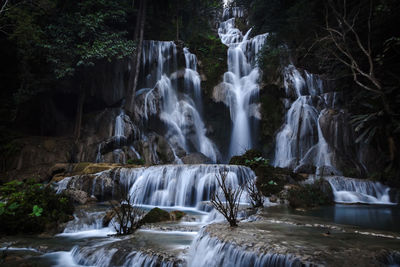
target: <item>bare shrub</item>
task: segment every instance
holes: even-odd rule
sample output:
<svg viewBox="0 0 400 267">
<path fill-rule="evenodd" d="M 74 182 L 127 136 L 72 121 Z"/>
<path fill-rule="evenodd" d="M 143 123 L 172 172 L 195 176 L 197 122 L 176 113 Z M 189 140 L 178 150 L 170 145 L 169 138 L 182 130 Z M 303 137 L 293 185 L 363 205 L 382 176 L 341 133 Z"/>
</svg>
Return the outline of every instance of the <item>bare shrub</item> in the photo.
<svg viewBox="0 0 400 267">
<path fill-rule="evenodd" d="M 229 171 L 226 169 L 222 169 L 216 174 L 216 178 L 218 186 L 214 192 L 211 199 L 211 203 L 215 209 L 221 213 L 226 219 L 229 223 L 231 227 L 237 227 L 237 219 L 239 207 L 240 200 L 243 190 L 242 186 L 235 188 L 227 181 Z"/>
<path fill-rule="evenodd" d="M 138 229 L 142 226 L 142 219 L 145 214 L 144 210 L 138 206 L 134 206 L 136 191 L 131 194 L 125 190 L 118 194 L 121 196 L 119 201 L 117 205 L 111 201 L 109 202 L 115 215 L 114 216 L 114 220 L 111 222 L 118 235 L 126 235 L 134 233 Z"/>
<path fill-rule="evenodd" d="M 261 193 L 258 189 L 256 185 L 256 180 L 254 179 L 250 179 L 246 182 L 245 187 L 248 194 L 249 198 L 251 204 L 253 208 L 263 207 L 264 201 L 264 199 Z"/>
</svg>

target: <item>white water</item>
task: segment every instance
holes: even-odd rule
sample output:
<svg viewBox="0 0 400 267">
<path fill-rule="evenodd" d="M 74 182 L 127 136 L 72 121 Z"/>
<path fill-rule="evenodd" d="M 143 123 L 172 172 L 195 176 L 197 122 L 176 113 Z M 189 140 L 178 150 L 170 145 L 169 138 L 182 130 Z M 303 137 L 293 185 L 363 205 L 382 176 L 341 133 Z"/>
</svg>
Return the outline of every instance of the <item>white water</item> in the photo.
<svg viewBox="0 0 400 267">
<path fill-rule="evenodd" d="M 135 199 L 135 204 L 140 204 L 156 206 L 171 206 L 199 208 L 202 201 L 209 201 L 216 187 L 216 178 L 220 171 L 228 171 L 227 182 L 233 187 L 237 187 L 243 184 L 244 182 L 255 178 L 254 172 L 248 168 L 243 166 L 227 165 L 166 165 L 164 166 L 154 166 L 146 168 L 134 169 L 128 169 L 122 168 L 119 173 L 120 184 L 126 187 Z M 243 202 L 247 202 L 245 194 L 243 194 Z"/>
<path fill-rule="evenodd" d="M 284 124 L 276 137 L 276 144 L 274 165 L 280 167 L 287 167 L 295 169 L 306 164 L 317 167 L 317 174 L 322 168 L 330 167 L 330 169 L 335 169 L 332 162 L 332 153 L 322 133 L 319 121 L 324 112 L 327 112 L 326 108 L 334 108 L 336 103 L 336 92 L 325 93 L 322 80 L 316 76 L 305 71 L 303 76 L 295 66 L 289 64 L 284 71 L 284 83 L 287 97 L 297 98 L 291 105 L 287 112 Z"/>
<path fill-rule="evenodd" d="M 174 150 L 181 148 L 188 152 L 194 151 L 203 153 L 215 163 L 219 156 L 218 150 L 214 144 L 206 135 L 206 130 L 200 114 L 202 106 L 200 80 L 200 76 L 197 72 L 197 60 L 195 55 L 190 53 L 188 49 L 184 48 L 185 61 L 186 65 L 184 73 L 184 88 L 183 92 L 178 92 L 178 83 L 177 50 L 176 45 L 172 42 L 150 41 L 145 41 L 143 49 L 143 68 L 149 73 L 146 77 L 145 82 L 145 87 L 137 92 L 145 93 L 144 110 L 144 119 L 148 120 L 153 116 L 158 116 L 166 126 L 167 130 L 166 137 Z"/>
<path fill-rule="evenodd" d="M 336 203 L 354 203 L 377 204 L 387 204 L 392 205 L 397 203 L 391 202 L 389 193 L 391 189 L 389 187 L 385 186 L 378 182 L 369 181 L 357 179 L 348 178 L 340 177 L 332 177 L 328 179 L 333 191 Z"/>
<path fill-rule="evenodd" d="M 233 9 L 225 9 L 224 16 L 225 21 L 221 22 L 218 31 L 218 33 L 222 43 L 228 46 L 228 71 L 224 74 L 224 78 L 223 82 L 228 91 L 226 95 L 226 102 L 230 109 L 230 114 L 233 126 L 228 157 L 242 154 L 247 150 L 253 147 L 252 136 L 253 128 L 251 124 L 251 117 L 255 115 L 252 111 L 251 105 L 258 96 L 259 91 L 259 87 L 258 83 L 260 75 L 260 71 L 256 63 L 257 54 L 264 44 L 267 34 L 258 35 L 253 38 L 249 39 L 251 29 L 243 36 L 239 29 L 235 28 L 235 16 L 243 16 L 243 11 L 238 8 Z"/>
<path fill-rule="evenodd" d="M 297 266 L 302 266 L 301 262 L 293 256 L 289 255 L 269 254 L 257 254 L 252 251 L 247 251 L 243 248 L 237 246 L 233 244 L 222 242 L 215 238 L 210 237 L 205 231 L 202 231 L 196 238 L 190 248 L 188 258 L 188 267 L 201 267 L 206 266 L 210 267 L 251 266 L 257 267 L 260 266 L 276 267 Z"/>
</svg>

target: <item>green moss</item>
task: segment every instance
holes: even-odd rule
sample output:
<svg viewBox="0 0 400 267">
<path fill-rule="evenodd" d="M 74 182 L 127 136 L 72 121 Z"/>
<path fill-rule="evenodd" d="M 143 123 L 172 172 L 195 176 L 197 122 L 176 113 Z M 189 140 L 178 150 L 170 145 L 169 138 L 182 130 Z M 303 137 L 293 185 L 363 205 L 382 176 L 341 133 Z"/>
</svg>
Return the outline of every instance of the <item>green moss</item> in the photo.
<svg viewBox="0 0 400 267">
<path fill-rule="evenodd" d="M 151 210 L 143 217 L 142 222 L 143 223 L 154 223 L 171 220 L 170 215 L 168 212 L 157 207 Z"/>
<path fill-rule="evenodd" d="M 142 159 L 128 159 L 126 163 L 132 165 L 144 165 L 145 163 L 146 162 Z"/>
<path fill-rule="evenodd" d="M 186 214 L 186 213 L 181 211 L 175 210 L 176 211 L 172 211 L 170 214 L 172 218 L 173 216 L 174 220 L 178 221 L 183 218 Z"/>
</svg>

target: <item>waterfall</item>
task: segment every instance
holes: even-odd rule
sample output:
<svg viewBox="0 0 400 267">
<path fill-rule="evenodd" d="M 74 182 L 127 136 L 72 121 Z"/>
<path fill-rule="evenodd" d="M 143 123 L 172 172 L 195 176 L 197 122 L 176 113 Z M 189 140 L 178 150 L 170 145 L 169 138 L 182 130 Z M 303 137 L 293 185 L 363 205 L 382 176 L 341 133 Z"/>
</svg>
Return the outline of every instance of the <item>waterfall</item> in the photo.
<svg viewBox="0 0 400 267">
<path fill-rule="evenodd" d="M 114 136 L 119 139 L 121 138 L 125 138 L 125 127 L 124 118 L 125 114 L 123 110 L 121 110 L 121 113 L 116 117 L 114 131 Z"/>
<path fill-rule="evenodd" d="M 188 266 L 193 267 L 199 267 L 206 266 L 210 267 L 235 266 L 239 267 L 243 266 L 266 266 L 270 267 L 303 266 L 300 260 L 291 255 L 269 254 L 257 254 L 256 252 L 248 251 L 233 244 L 220 241 L 216 238 L 210 237 L 205 230 L 202 230 L 193 242 L 189 250 L 188 261 Z"/>
<path fill-rule="evenodd" d="M 119 183 L 127 188 L 136 204 L 141 204 L 155 206 L 175 206 L 193 208 L 200 208 L 201 202 L 210 200 L 212 195 L 216 188 L 216 178 L 219 173 L 223 171 L 228 171 L 227 182 L 233 187 L 238 187 L 250 179 L 254 179 L 255 175 L 252 170 L 244 166 L 226 165 L 165 165 L 163 166 L 154 166 L 146 168 L 132 169 L 121 168 L 119 172 Z M 242 201 L 247 202 L 245 194 L 243 194 Z"/>
<path fill-rule="evenodd" d="M 323 135 L 320 124 L 320 119 L 324 115 L 328 108 L 335 108 L 336 102 L 336 92 L 325 93 L 322 80 L 316 76 L 305 71 L 303 76 L 295 66 L 291 64 L 284 69 L 284 83 L 287 99 L 286 103 L 290 101 L 289 98 L 296 98 L 288 110 L 285 118 L 285 122 L 276 136 L 276 146 L 275 151 L 274 166 L 294 168 L 296 172 L 300 167 L 307 166 L 315 166 L 318 174 L 322 168 L 328 168 L 337 172 L 333 165 L 332 160 L 333 155 Z"/>
<path fill-rule="evenodd" d="M 229 151 L 229 158 L 233 156 L 242 154 L 247 150 L 253 147 L 252 134 L 254 130 L 251 124 L 251 116 L 256 117 L 252 113 L 251 105 L 258 96 L 259 90 L 258 79 L 259 81 L 260 71 L 256 63 L 257 54 L 261 49 L 264 44 L 267 34 L 257 35 L 249 40 L 251 29 L 243 36 L 239 29 L 235 28 L 235 17 L 239 16 L 243 16 L 243 12 L 240 8 L 228 9 L 224 11 L 224 17 L 231 17 L 220 23 L 218 33 L 222 43 L 228 46 L 228 70 L 224 75 L 223 84 L 228 91 L 226 95 L 226 102 L 229 106 L 231 118 L 233 126 Z"/>
<path fill-rule="evenodd" d="M 181 148 L 188 152 L 194 151 L 203 153 L 215 163 L 220 155 L 215 145 L 206 135 L 206 130 L 201 116 L 202 102 L 201 97 L 200 76 L 197 71 L 197 60 L 195 55 L 189 52 L 187 48 L 183 49 L 186 64 L 184 74 L 184 89 L 182 93 L 178 89 L 178 83 L 179 73 L 177 63 L 177 50 L 176 46 L 173 42 L 151 41 L 145 41 L 143 47 L 143 57 L 142 67 L 144 73 L 149 73 L 145 78 L 144 84 L 145 88 L 138 90 L 137 94 L 145 93 L 144 104 L 144 119 L 148 120 L 153 116 L 158 116 L 168 129 L 165 135 L 173 150 Z"/>
<path fill-rule="evenodd" d="M 338 177 L 327 178 L 333 190 L 335 202 L 340 203 L 355 203 L 378 204 L 397 204 L 392 202 L 391 202 L 389 193 L 391 189 L 389 187 L 385 186 L 378 182 L 369 181 L 357 179 L 346 178 L 337 176 Z"/>
</svg>

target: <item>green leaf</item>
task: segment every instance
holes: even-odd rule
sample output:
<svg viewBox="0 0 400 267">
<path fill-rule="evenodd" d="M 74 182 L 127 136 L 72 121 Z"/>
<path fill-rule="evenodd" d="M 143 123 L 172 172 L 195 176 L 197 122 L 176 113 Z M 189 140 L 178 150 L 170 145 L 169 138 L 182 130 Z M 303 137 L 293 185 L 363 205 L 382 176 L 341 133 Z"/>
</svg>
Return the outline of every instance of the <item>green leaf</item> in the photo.
<svg viewBox="0 0 400 267">
<path fill-rule="evenodd" d="M 43 210 L 44 209 L 38 206 L 39 205 L 34 205 L 32 211 L 33 212 L 29 215 L 33 217 L 33 216 L 40 217 L 42 214 Z"/>
</svg>

